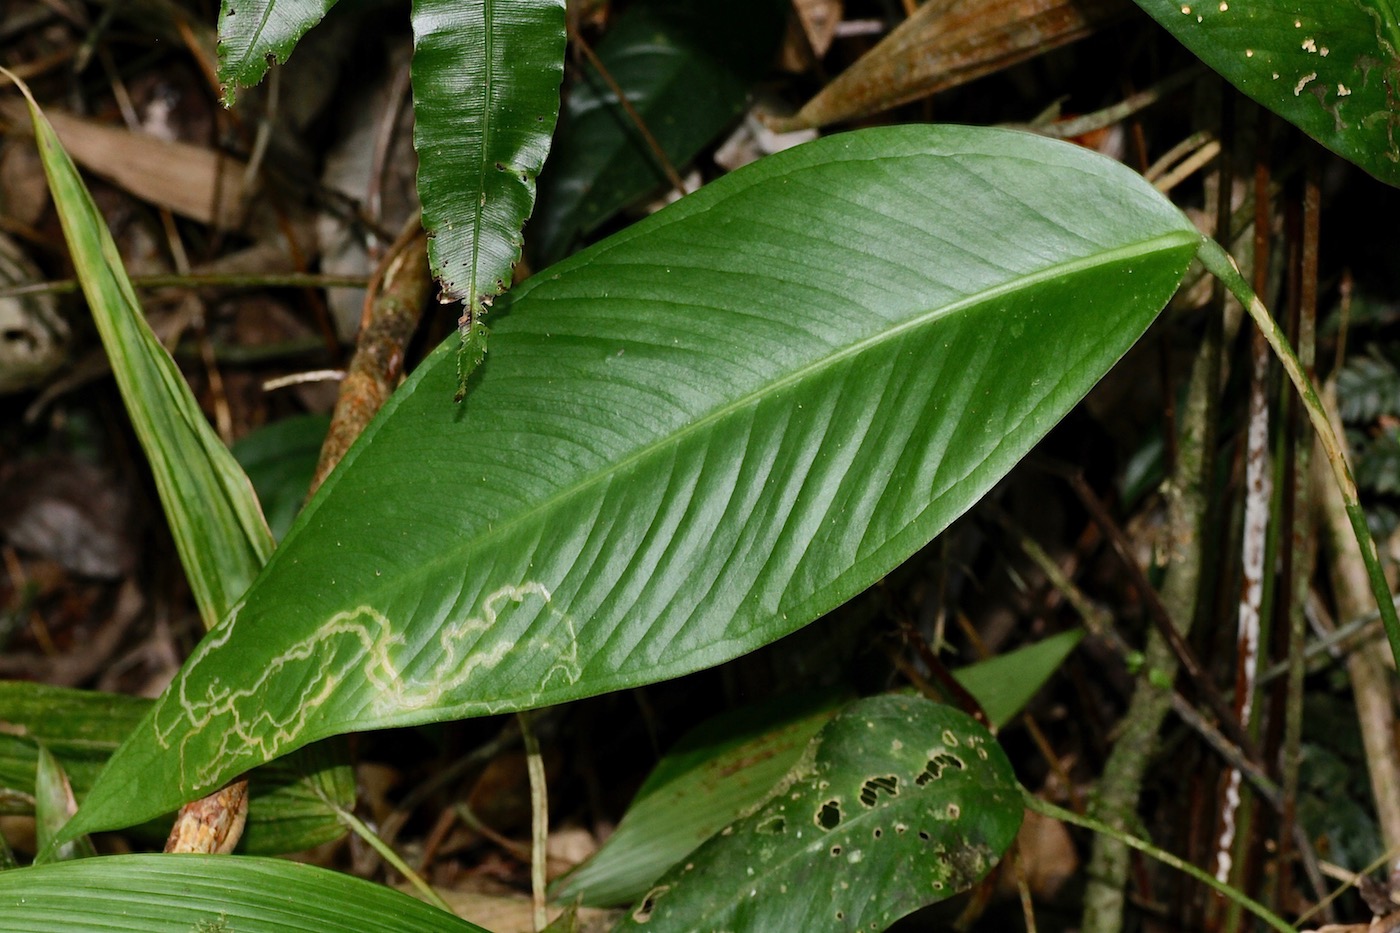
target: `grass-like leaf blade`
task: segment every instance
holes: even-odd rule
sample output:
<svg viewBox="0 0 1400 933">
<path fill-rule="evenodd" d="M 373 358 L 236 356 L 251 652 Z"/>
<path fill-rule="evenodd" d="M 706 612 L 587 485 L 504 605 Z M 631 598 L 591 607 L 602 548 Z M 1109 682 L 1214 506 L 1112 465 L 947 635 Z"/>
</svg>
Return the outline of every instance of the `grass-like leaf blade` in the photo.
<svg viewBox="0 0 1400 933">
<path fill-rule="evenodd" d="M 81 286 L 96 323 L 127 410 L 150 465 L 162 505 L 200 613 L 209 628 L 226 615 L 270 556 L 274 545 L 250 482 L 206 419 L 173 360 L 149 328 L 103 218 L 50 125 L 31 98 L 29 106 L 41 159 Z"/>
<path fill-rule="evenodd" d="M 260 857 L 150 854 L 101 857 L 0 872 L 0 933 L 287 933 L 291 931 L 353 930 L 357 933 L 482 933 L 478 927 L 385 886 L 310 865 Z"/>
</svg>

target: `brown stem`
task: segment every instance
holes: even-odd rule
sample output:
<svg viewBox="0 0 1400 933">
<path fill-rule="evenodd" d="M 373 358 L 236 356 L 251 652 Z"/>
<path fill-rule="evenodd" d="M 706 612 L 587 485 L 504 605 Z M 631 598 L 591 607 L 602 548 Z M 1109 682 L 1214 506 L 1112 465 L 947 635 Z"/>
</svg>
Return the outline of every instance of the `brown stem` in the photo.
<svg viewBox="0 0 1400 933">
<path fill-rule="evenodd" d="M 646 143 L 670 184 L 681 197 L 687 193 L 684 182 L 661 146 L 652 133 L 644 120 L 634 107 L 623 90 L 598 57 L 588 42 L 580 34 L 574 33 L 571 38 L 613 93 L 617 102 L 624 110 Z"/>
</svg>

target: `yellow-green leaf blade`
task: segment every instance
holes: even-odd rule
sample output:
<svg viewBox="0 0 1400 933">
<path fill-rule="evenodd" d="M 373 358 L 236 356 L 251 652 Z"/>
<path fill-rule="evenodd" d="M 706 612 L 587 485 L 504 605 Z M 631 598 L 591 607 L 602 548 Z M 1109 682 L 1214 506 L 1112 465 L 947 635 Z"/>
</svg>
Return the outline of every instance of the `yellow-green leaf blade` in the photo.
<svg viewBox="0 0 1400 933">
<path fill-rule="evenodd" d="M 148 460 L 187 577 L 206 625 L 212 626 L 230 610 L 269 557 L 274 545 L 249 481 L 207 421 L 173 361 L 147 324 L 104 220 L 47 120 L 31 100 L 30 110 L 41 158 L 79 279 L 110 360 L 119 389 Z"/>
</svg>

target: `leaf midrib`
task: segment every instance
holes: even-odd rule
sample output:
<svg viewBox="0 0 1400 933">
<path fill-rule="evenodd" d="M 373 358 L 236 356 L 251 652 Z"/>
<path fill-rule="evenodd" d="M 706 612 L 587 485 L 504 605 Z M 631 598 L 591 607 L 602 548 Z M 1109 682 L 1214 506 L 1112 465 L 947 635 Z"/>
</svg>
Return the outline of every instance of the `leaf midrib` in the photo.
<svg viewBox="0 0 1400 933">
<path fill-rule="evenodd" d="M 487 164 L 493 149 L 491 137 L 493 130 L 492 122 L 494 83 L 494 33 L 492 25 L 494 20 L 494 0 L 484 0 L 483 9 L 483 108 L 481 145 L 478 169 L 477 190 L 483 194 L 474 201 L 469 292 L 464 296 L 473 317 L 478 320 L 482 312 L 481 290 L 479 286 L 480 272 L 481 233 L 486 210 L 485 197 L 487 182 Z"/>
<path fill-rule="evenodd" d="M 1057 264 L 1017 277 L 944 306 L 924 312 L 818 358 L 733 399 L 679 429 L 646 443 L 627 455 L 585 475 L 494 526 L 463 540 L 462 546 L 441 550 L 434 556 L 416 563 L 390 591 L 408 588 L 423 578 L 432 579 L 441 565 L 460 565 L 460 556 L 495 542 L 585 491 L 680 443 L 780 389 L 796 384 L 851 357 L 965 309 L 1038 284 L 1138 257 L 1145 257 L 1198 241 L 1199 234 L 1182 229 L 1061 264 Z"/>
</svg>

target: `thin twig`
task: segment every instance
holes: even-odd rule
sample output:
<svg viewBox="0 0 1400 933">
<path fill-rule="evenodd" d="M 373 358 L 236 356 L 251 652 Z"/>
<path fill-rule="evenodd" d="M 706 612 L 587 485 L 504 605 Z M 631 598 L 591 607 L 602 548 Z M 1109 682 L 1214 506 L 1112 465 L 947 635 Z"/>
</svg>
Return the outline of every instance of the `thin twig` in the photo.
<svg viewBox="0 0 1400 933">
<path fill-rule="evenodd" d="M 1045 136 L 1063 139 L 1079 136 L 1114 125 L 1154 104 L 1200 77 L 1206 70 L 1203 65 L 1194 65 L 1167 77 L 1111 106 L 1095 112 L 1071 119 L 1052 123 L 1044 126 L 1029 126 L 1025 128 Z"/>
<path fill-rule="evenodd" d="M 1227 885 L 1223 884 L 1207 873 L 1172 854 L 1149 843 L 1095 819 L 1079 815 L 1034 796 L 1022 788 L 1022 797 L 1026 808 L 1041 814 L 1112 838 L 1123 844 L 1142 852 L 1206 885 L 1246 910 L 1280 933 L 1296 933 L 1295 929 L 1263 905 Z"/>
<path fill-rule="evenodd" d="M 1261 300 L 1244 278 L 1226 250 L 1213 240 L 1203 237 L 1198 257 L 1204 266 L 1224 283 L 1241 303 L 1264 335 L 1298 393 L 1325 453 L 1337 487 L 1342 494 L 1346 513 L 1359 546 L 1372 593 L 1378 606 L 1393 656 L 1400 662 L 1400 625 L 1375 544 L 1359 502 L 1357 488 L 1338 435 L 1333 429 L 1317 392 L 1288 341 Z"/>
<path fill-rule="evenodd" d="M 576 33 L 570 37 L 611 90 L 617 102 L 624 110 L 646 143 L 670 184 L 681 197 L 687 194 L 685 183 L 639 113 L 635 109 L 630 100 L 588 43 L 581 35 Z"/>
<path fill-rule="evenodd" d="M 1174 653 L 1197 693 L 1214 712 L 1227 735 L 1254 758 L 1259 758 L 1252 741 L 1242 730 L 1233 710 L 1224 700 L 1181 633 L 1159 596 L 1134 557 L 1131 544 L 1078 470 L 1056 469 L 1067 479 L 1077 496 L 1105 535 L 1147 610 L 1147 615 Z"/>
<path fill-rule="evenodd" d="M 371 279 L 362 275 L 337 275 L 312 273 L 248 274 L 240 273 L 191 273 L 187 274 L 132 275 L 128 278 L 134 289 L 154 289 L 176 287 L 203 288 L 293 288 L 366 287 Z M 58 280 L 9 286 L 0 289 L 0 299 L 13 298 L 39 294 L 62 294 L 77 293 L 81 284 L 75 279 Z"/>
</svg>

